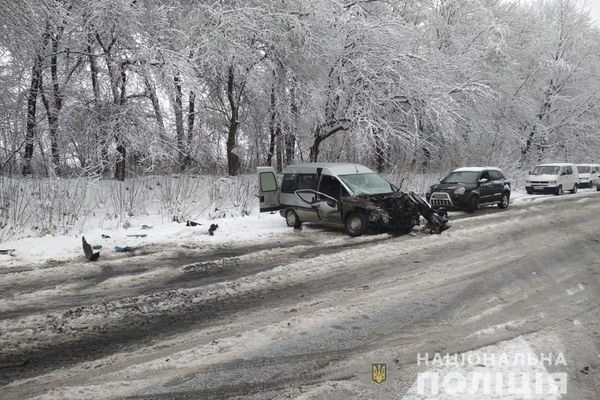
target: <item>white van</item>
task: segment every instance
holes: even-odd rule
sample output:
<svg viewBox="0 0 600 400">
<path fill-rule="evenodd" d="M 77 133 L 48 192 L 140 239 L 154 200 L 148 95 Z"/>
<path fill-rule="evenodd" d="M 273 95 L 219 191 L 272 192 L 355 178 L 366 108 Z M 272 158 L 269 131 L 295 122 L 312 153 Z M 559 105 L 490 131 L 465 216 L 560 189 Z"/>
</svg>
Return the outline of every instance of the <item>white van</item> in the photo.
<svg viewBox="0 0 600 400">
<path fill-rule="evenodd" d="M 591 188 L 594 186 L 598 186 L 598 182 L 600 173 L 600 165 L 596 164 L 578 164 L 577 166 L 579 174 L 579 188 Z"/>
<path fill-rule="evenodd" d="M 526 190 L 528 194 L 532 194 L 536 192 L 551 193 L 558 195 L 562 195 L 566 190 L 576 194 L 579 183 L 579 175 L 577 165 L 569 163 L 554 163 L 550 164 L 544 164 L 536 166 L 529 174 L 526 181 Z"/>
<path fill-rule="evenodd" d="M 384 231 L 392 233 L 407 233 L 420 223 L 420 214 L 435 226 L 434 230 L 438 233 L 447 228 L 447 219 L 438 215 L 424 200 L 414 193 L 404 193 L 373 171 L 363 165 L 347 163 L 309 163 L 288 166 L 283 172 L 283 176 L 280 183 L 272 167 L 258 167 L 260 212 L 279 210 L 289 227 L 299 228 L 304 223 L 315 223 L 335 227 L 344 228 L 350 236 L 358 236 L 370 230 Z"/>
</svg>

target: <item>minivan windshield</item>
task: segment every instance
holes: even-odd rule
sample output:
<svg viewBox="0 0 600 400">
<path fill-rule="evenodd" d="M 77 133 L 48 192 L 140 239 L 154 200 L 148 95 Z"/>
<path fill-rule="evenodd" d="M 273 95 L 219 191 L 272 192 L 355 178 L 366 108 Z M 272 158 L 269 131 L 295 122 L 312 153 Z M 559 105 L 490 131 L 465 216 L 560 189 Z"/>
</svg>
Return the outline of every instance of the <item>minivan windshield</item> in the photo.
<svg viewBox="0 0 600 400">
<path fill-rule="evenodd" d="M 581 173 L 590 173 L 591 171 L 591 167 L 586 165 L 578 165 L 578 172 Z"/>
<path fill-rule="evenodd" d="M 559 175 L 560 173 L 560 167 L 558 166 L 536 166 L 531 173 L 531 175 Z"/>
<path fill-rule="evenodd" d="M 480 172 L 476 171 L 456 171 L 449 174 L 442 180 L 441 179 L 441 183 L 451 184 L 462 183 L 477 183 L 477 178 Z"/>
<path fill-rule="evenodd" d="M 362 174 L 341 175 L 339 177 L 350 189 L 354 194 L 382 194 L 394 192 L 392 185 L 375 173 L 364 173 Z"/>
</svg>

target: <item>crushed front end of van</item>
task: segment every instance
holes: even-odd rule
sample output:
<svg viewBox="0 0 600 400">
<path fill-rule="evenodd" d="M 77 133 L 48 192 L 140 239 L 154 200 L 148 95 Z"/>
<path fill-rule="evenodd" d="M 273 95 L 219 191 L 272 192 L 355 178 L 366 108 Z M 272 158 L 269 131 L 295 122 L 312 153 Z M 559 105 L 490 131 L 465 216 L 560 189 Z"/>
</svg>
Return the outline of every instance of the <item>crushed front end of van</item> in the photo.
<svg viewBox="0 0 600 400">
<path fill-rule="evenodd" d="M 404 234 L 408 233 L 416 226 L 420 225 L 420 216 L 423 216 L 427 222 L 427 228 L 432 233 L 440 233 L 450 227 L 448 224 L 449 219 L 446 213 L 434 211 L 428 203 L 415 193 L 407 193 L 399 191 L 393 193 L 369 195 L 365 194 L 356 196 L 351 196 L 342 198 L 342 205 L 345 214 L 351 213 L 355 210 L 363 210 L 367 213 L 371 229 L 383 232 L 389 232 L 395 234 Z"/>
</svg>

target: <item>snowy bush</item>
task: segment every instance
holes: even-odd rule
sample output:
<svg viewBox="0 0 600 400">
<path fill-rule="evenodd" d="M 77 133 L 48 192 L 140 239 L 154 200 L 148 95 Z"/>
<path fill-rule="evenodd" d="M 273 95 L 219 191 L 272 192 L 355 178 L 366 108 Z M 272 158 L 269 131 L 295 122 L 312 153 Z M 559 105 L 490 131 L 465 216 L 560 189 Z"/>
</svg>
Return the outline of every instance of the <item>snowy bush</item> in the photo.
<svg viewBox="0 0 600 400">
<path fill-rule="evenodd" d="M 68 233 L 73 229 L 82 228 L 91 209 L 86 207 L 86 196 L 89 183 L 84 179 L 14 179 L 0 176 L 0 240 L 5 240 L 29 230 L 41 235 L 52 233 Z"/>
</svg>

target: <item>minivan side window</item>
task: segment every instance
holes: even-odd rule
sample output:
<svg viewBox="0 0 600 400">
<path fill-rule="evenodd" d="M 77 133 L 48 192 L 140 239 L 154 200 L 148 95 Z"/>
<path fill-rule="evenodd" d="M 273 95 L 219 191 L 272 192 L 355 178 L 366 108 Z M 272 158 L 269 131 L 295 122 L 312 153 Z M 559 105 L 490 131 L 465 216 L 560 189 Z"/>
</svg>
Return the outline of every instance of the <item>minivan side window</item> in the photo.
<svg viewBox="0 0 600 400">
<path fill-rule="evenodd" d="M 281 191 L 283 193 L 294 193 L 297 188 L 297 174 L 285 174 L 284 173 L 282 182 Z"/>
<path fill-rule="evenodd" d="M 316 190 L 317 188 L 318 182 L 318 178 L 316 174 L 299 174 L 298 183 L 298 188 L 301 189 L 307 189 Z"/>
<path fill-rule="evenodd" d="M 565 168 L 567 175 L 569 175 L 573 174 L 573 171 L 571 166 L 569 166 L 565 167 Z"/>
<path fill-rule="evenodd" d="M 342 196 L 346 196 L 348 195 L 346 191 L 343 187 L 338 179 L 332 176 L 326 175 L 322 175 L 318 191 L 329 196 L 338 200 L 340 200 Z M 324 196 L 320 197 L 324 197 L 319 200 L 324 200 L 328 199 Z"/>
<path fill-rule="evenodd" d="M 284 174 L 282 183 L 281 192 L 284 193 L 293 193 L 297 190 L 306 189 L 317 190 L 318 179 L 316 174 Z"/>
</svg>

